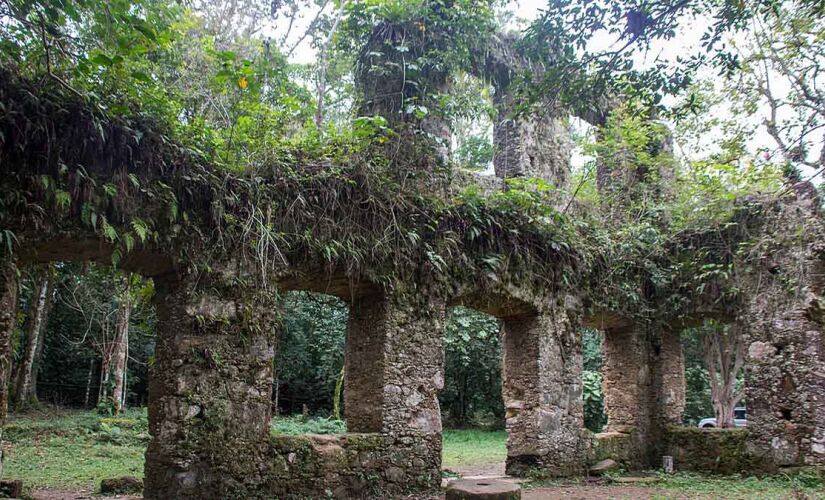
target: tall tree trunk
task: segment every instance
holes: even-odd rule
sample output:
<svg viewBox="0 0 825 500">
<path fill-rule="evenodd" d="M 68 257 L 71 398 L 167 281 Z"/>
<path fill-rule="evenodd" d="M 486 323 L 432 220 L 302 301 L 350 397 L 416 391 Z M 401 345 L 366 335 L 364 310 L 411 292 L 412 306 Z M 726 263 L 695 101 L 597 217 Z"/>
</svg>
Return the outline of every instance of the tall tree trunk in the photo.
<svg viewBox="0 0 825 500">
<path fill-rule="evenodd" d="M 51 266 L 37 272 L 36 278 L 35 295 L 29 309 L 29 320 L 24 353 L 18 373 L 13 401 L 18 409 L 23 409 L 35 404 L 37 400 L 34 372 L 38 364 L 37 356 L 42 350 L 42 338 L 45 334 L 48 315 L 52 300 L 52 288 L 53 282 Z"/>
<path fill-rule="evenodd" d="M 2 440 L 8 408 L 9 389 L 12 355 L 12 337 L 16 327 L 17 313 L 18 284 L 16 267 L 11 260 L 0 257 L 0 480 L 3 476 L 3 452 Z"/>
<path fill-rule="evenodd" d="M 741 326 L 736 324 L 727 326 L 715 325 L 711 331 L 706 331 L 702 339 L 704 362 L 709 374 L 711 396 L 718 427 L 725 428 L 734 427 L 734 410 L 742 395 L 736 390 L 737 377 L 743 366 L 745 354 L 745 349 Z"/>
<path fill-rule="evenodd" d="M 341 369 L 340 373 L 335 385 L 333 401 L 333 415 L 336 420 L 341 420 L 341 398 L 345 375 L 345 363 Z"/>
<path fill-rule="evenodd" d="M 315 123 L 317 128 L 321 129 L 323 123 L 325 110 L 324 109 L 325 94 L 327 87 L 328 49 L 331 44 L 333 37 L 344 14 L 347 2 L 343 1 L 338 11 L 334 22 L 321 49 L 318 62 L 319 66 L 316 85 L 316 93 L 317 97 Z"/>
<path fill-rule="evenodd" d="M 112 351 L 114 346 L 113 342 L 109 340 L 109 321 L 104 321 L 102 326 L 103 328 L 103 337 L 104 341 L 101 347 L 101 353 L 99 387 L 98 391 L 97 404 L 99 404 L 108 398 L 109 384 L 111 369 Z"/>
<path fill-rule="evenodd" d="M 9 395 L 9 387 L 12 357 L 11 343 L 17 320 L 18 288 L 17 270 L 13 262 L 0 257 L 0 426 L 4 423 L 7 415 Z"/>
<path fill-rule="evenodd" d="M 130 290 L 131 276 L 127 276 L 127 280 L 126 289 L 123 293 L 119 307 L 118 315 L 118 319 L 112 354 L 113 368 L 112 375 L 114 384 L 113 388 L 112 397 L 115 415 L 119 414 L 123 404 L 125 393 L 125 382 L 127 363 L 129 324 L 132 304 L 131 303 Z"/>
<path fill-rule="evenodd" d="M 93 357 L 90 361 L 86 387 L 84 401 L 84 408 L 89 408 L 92 382 L 94 373 L 94 367 L 95 361 Z"/>
</svg>

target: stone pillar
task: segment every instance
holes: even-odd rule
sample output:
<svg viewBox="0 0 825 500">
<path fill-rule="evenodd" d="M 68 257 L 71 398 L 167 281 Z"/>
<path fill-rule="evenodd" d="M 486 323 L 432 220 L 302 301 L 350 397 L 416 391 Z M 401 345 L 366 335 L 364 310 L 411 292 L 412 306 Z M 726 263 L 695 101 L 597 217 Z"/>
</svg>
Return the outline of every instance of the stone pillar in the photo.
<svg viewBox="0 0 825 500">
<path fill-rule="evenodd" d="M 755 459 L 763 459 L 765 467 L 778 467 L 808 465 L 825 465 L 825 227 L 818 215 L 819 199 L 808 196 L 803 190 L 794 201 L 787 199 L 761 212 L 763 219 L 763 240 L 772 242 L 773 246 L 762 252 L 758 261 L 747 263 L 751 281 L 743 288 L 749 299 L 739 320 L 744 330 L 746 351 L 745 392 L 748 414 L 748 450 Z"/>
<path fill-rule="evenodd" d="M 647 442 L 651 424 L 651 408 L 652 378 L 649 362 L 649 344 L 644 330 L 634 326 L 618 326 L 605 329 L 602 367 L 605 408 L 608 420 L 605 432 L 625 434 L 630 436 L 632 444 L 631 466 L 647 466 Z"/>
<path fill-rule="evenodd" d="M 182 280 L 156 279 L 158 327 L 155 361 L 150 371 L 149 402 L 150 443 L 146 455 L 144 495 L 146 499 L 256 497 L 259 486 L 266 481 L 267 449 L 270 430 L 273 345 L 272 316 L 277 306 L 265 291 L 254 292 L 218 279 L 200 276 Z"/>
<path fill-rule="evenodd" d="M 662 331 L 657 361 L 658 395 L 657 413 L 661 422 L 666 425 L 682 425 L 686 401 L 686 389 L 684 355 L 679 330 L 667 330 Z"/>
<path fill-rule="evenodd" d="M 535 177 L 543 179 L 552 185 L 561 188 L 566 186 L 569 180 L 572 145 L 568 128 L 563 119 L 541 110 L 521 116 L 514 116 L 516 104 L 509 90 L 497 88 L 494 101 L 497 112 L 497 117 L 494 123 L 494 165 L 496 176 L 505 179 L 523 177 Z"/>
<path fill-rule="evenodd" d="M 747 356 L 745 378 L 745 392 L 748 415 L 748 451 L 768 468 L 805 465 L 825 465 L 825 333 L 823 329 L 823 298 L 808 294 L 805 302 L 787 310 L 775 309 L 759 298 L 748 322 L 750 326 L 746 336 Z"/>
<path fill-rule="evenodd" d="M 519 103 L 516 99 L 514 80 L 519 74 L 526 73 L 541 76 L 543 68 L 531 64 L 529 58 L 522 55 L 518 47 L 518 36 L 506 33 L 497 33 L 486 48 L 482 66 L 474 70 L 491 82 L 495 88 L 494 100 L 497 116 L 494 122 L 494 165 L 496 176 L 503 179 L 523 177 L 538 177 L 559 188 L 566 187 L 569 180 L 572 143 L 566 119 L 567 112 L 544 102 L 525 113 L 517 116 L 516 109 Z M 560 197 L 561 204 L 567 202 Z"/>
<path fill-rule="evenodd" d="M 546 476 L 562 476 L 581 474 L 586 466 L 583 436 L 583 411 L 581 379 L 582 363 L 580 339 L 567 314 L 561 309 L 538 314 L 523 314 L 501 318 L 503 323 L 502 349 L 503 361 L 503 395 L 506 412 L 506 426 L 508 434 L 506 472 L 511 475 L 523 476 L 533 471 Z"/>
<path fill-rule="evenodd" d="M 442 331 L 445 320 L 445 307 L 441 301 L 429 299 L 422 295 L 406 296 L 363 297 L 352 304 L 347 336 L 345 393 L 345 412 L 350 432 L 376 432 L 384 435 L 385 443 L 392 448 L 392 465 L 382 471 L 391 490 L 436 487 L 440 484 L 441 466 L 441 418 L 437 394 L 443 387 L 443 364 Z"/>
<path fill-rule="evenodd" d="M 17 315 L 18 281 L 17 270 L 13 260 L 0 255 L 0 425 L 4 424 L 8 409 L 9 393 L 8 389 L 11 372 L 13 352 L 11 343 L 16 323 Z M 0 461 L 0 471 L 2 466 Z"/>
</svg>

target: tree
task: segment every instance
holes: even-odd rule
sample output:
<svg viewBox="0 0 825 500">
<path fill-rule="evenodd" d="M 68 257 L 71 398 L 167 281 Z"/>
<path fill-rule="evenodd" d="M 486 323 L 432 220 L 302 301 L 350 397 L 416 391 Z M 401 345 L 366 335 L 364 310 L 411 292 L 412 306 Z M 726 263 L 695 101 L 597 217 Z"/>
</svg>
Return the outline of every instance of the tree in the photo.
<svg viewBox="0 0 825 500">
<path fill-rule="evenodd" d="M 501 383 L 501 362 L 500 323 L 496 318 L 465 307 L 454 307 L 450 314 L 445 328 L 444 339 L 445 362 L 444 371 L 444 388 L 438 396 L 447 422 L 454 427 L 464 427 L 472 424 L 499 427 L 504 424 L 504 412 Z"/>
<path fill-rule="evenodd" d="M 745 358 L 745 345 L 741 325 L 735 323 L 730 325 L 722 325 L 712 321 L 707 321 L 702 329 L 701 333 L 704 362 L 709 376 L 712 403 L 717 421 L 717 426 L 723 428 L 734 427 L 734 410 L 742 396 L 741 391 L 737 383 L 742 371 Z"/>
<path fill-rule="evenodd" d="M 117 317 L 116 333 L 113 344 L 113 388 L 111 397 L 113 404 L 113 411 L 116 416 L 125 405 L 127 368 L 128 356 L 129 325 L 132 307 L 132 276 L 131 274 L 126 277 L 125 288 L 120 295 Z"/>
<path fill-rule="evenodd" d="M 13 400 L 16 408 L 20 410 L 37 404 L 37 373 L 47 331 L 48 316 L 53 302 L 54 269 L 50 265 L 34 270 L 34 295 L 29 305 L 29 310 L 27 316 L 25 345 L 22 358 L 18 367 Z"/>
<path fill-rule="evenodd" d="M 7 418 L 9 398 L 9 380 L 11 373 L 13 354 L 11 348 L 11 340 L 17 325 L 18 292 L 19 292 L 17 269 L 10 262 L 0 259 L 0 345 L 2 349 L 0 353 L 0 434 Z M 2 472 L 2 456 L 0 452 L 0 472 Z"/>
<path fill-rule="evenodd" d="M 762 22 L 780 16 L 783 11 L 793 11 L 802 18 L 821 19 L 825 11 L 820 0 L 757 0 L 751 1 L 699 0 L 552 0 L 543 14 L 525 33 L 525 51 L 531 58 L 543 62 L 547 69 L 540 81 L 534 81 L 529 75 L 525 75 L 526 90 L 530 96 L 564 103 L 581 116 L 595 117 L 602 114 L 600 109 L 605 100 L 619 95 L 641 99 L 653 105 L 661 105 L 664 95 L 679 93 L 691 84 L 698 69 L 709 66 L 724 74 L 733 75 L 741 69 L 740 55 L 728 44 L 728 37 L 749 30 L 753 22 Z M 698 48 L 679 51 L 678 57 L 669 60 L 665 57 L 646 57 L 652 54 L 659 54 L 662 44 L 680 38 L 681 30 L 693 29 L 697 23 L 705 26 Z"/>
<path fill-rule="evenodd" d="M 754 19 L 744 45 L 738 48 L 742 62 L 740 75 L 733 80 L 746 110 L 753 115 L 762 115 L 762 124 L 775 142 L 782 161 L 795 168 L 808 167 L 818 174 L 825 169 L 825 38 L 825 16 L 812 16 L 808 10 L 797 8 L 794 2 L 779 2 L 770 14 Z M 774 155 L 774 151 L 768 154 L 769 159 Z"/>
</svg>

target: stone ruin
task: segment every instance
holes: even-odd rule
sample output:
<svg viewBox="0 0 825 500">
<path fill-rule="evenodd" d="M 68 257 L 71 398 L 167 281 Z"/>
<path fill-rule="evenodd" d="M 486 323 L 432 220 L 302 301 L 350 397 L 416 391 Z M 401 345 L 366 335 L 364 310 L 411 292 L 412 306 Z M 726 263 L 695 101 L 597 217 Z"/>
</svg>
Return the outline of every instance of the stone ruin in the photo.
<svg viewBox="0 0 825 500">
<path fill-rule="evenodd" d="M 5 195 L 1 222 L 17 236 L 15 252 L 0 257 L 0 376 L 8 372 L 9 335 L 16 298 L 16 268 L 51 261 L 110 261 L 119 247 L 83 220 L 82 209 L 59 212 L 41 186 L 45 176 L 89 201 L 89 182 L 112 183 L 135 195 L 107 202 L 109 223 L 128 227 L 128 215 L 163 205 L 154 195 L 128 185 L 133 175 L 141 186 L 164 185 L 192 215 L 188 225 L 175 221 L 157 225 L 157 238 L 119 256 L 119 267 L 155 279 L 158 322 L 156 360 L 150 374 L 149 416 L 151 440 L 146 453 L 145 498 L 192 498 L 386 495 L 439 488 L 441 480 L 441 415 L 437 396 L 444 383 L 442 333 L 448 309 L 460 304 L 494 316 L 503 323 L 503 396 L 506 409 L 508 475 L 582 476 L 593 462 L 609 457 L 629 468 L 658 467 L 664 454 L 677 454 L 677 462 L 693 463 L 677 430 L 685 405 L 684 361 L 678 332 L 691 322 L 713 317 L 745 326 L 748 345 L 746 383 L 750 426 L 735 445 L 751 466 L 770 470 L 786 466 L 825 465 L 825 249 L 821 224 L 804 198 L 765 207 L 773 223 L 762 229 L 768 236 L 799 227 L 796 238 L 781 238 L 762 280 L 741 277 L 745 298 L 735 313 L 694 296 L 692 316 L 649 322 L 591 308 L 586 294 L 549 279 L 534 282 L 503 270 L 496 280 L 485 281 L 472 272 L 450 275 L 448 285 L 438 279 L 431 263 L 423 260 L 388 279 L 386 262 L 365 262 L 359 274 L 337 264 L 291 256 L 271 260 L 262 274 L 259 260 L 242 258 L 234 247 L 222 253 L 211 248 L 221 235 L 215 207 L 221 204 L 191 157 L 152 134 L 150 125 L 109 120 L 78 102 L 3 73 L 0 90 L 6 109 L 0 119 L 0 172 L 4 193 L 18 193 L 18 201 Z M 295 289 L 337 295 L 349 305 L 346 350 L 345 414 L 350 432 L 335 436 L 270 436 L 273 361 L 280 294 Z M 562 186 L 569 175 L 569 151 L 559 136 L 560 118 L 551 114 L 514 117 L 505 111 L 496 126 L 496 172 L 499 177 L 537 176 Z M 608 427 L 596 436 L 583 426 L 581 325 L 604 331 L 604 388 Z M 506 111 L 513 104 L 500 62 L 495 60 L 496 105 Z M 799 278 L 793 294 L 786 293 L 788 272 Z M 133 127 L 144 127 L 140 145 L 131 143 Z M 261 174 L 256 183 L 279 187 L 278 180 Z M 352 191 L 340 204 L 365 205 Z M 552 265 L 564 257 L 550 252 L 538 256 Z M 247 185 L 238 181 L 227 188 L 242 197 Z M 209 255 L 208 265 L 194 266 L 192 255 Z M 444 131 L 444 126 L 416 123 L 412 126 Z M 25 126 L 31 116 L 42 117 L 33 126 Z M 372 103 L 372 112 L 383 113 L 380 103 Z"/>
</svg>

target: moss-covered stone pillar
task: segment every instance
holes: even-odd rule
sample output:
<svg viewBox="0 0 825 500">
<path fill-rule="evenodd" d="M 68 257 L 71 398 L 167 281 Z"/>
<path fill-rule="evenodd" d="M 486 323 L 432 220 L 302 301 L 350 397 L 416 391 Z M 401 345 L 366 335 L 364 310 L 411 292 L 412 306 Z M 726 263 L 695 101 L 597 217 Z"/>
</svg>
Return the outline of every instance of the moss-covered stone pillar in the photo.
<svg viewBox="0 0 825 500">
<path fill-rule="evenodd" d="M 605 409 L 608 419 L 606 432 L 625 434 L 629 436 L 632 444 L 630 466 L 646 466 L 647 460 L 648 437 L 651 429 L 652 375 L 650 367 L 649 344 L 645 330 L 635 325 L 623 325 L 604 329 L 602 372 Z"/>
<path fill-rule="evenodd" d="M 442 330 L 445 319 L 445 307 L 441 301 L 421 295 L 366 296 L 352 303 L 347 336 L 345 392 L 345 410 L 349 432 L 373 432 L 382 434 L 388 447 L 392 448 L 392 465 L 381 472 L 390 491 L 418 488 L 437 487 L 440 483 L 441 451 L 441 422 L 438 392 L 443 386 Z"/>
<path fill-rule="evenodd" d="M 502 355 L 503 359 L 503 395 L 506 412 L 506 426 L 508 434 L 506 472 L 511 475 L 523 476 L 532 473 L 550 476 L 576 475 L 583 472 L 585 456 L 583 436 L 582 371 L 581 343 L 568 314 L 562 307 L 554 310 L 503 317 Z"/>
<path fill-rule="evenodd" d="M 439 102 L 439 97 L 447 93 L 449 86 L 445 62 L 439 61 L 438 48 L 433 44 L 432 34 L 414 22 L 382 22 L 374 27 L 369 40 L 358 55 L 355 74 L 355 86 L 358 97 L 357 107 L 358 117 L 381 116 L 394 133 L 384 145 L 392 172 L 404 178 L 422 173 L 429 174 L 446 166 L 449 158 L 451 139 L 451 126 Z"/>
<path fill-rule="evenodd" d="M 8 387 L 13 356 L 11 343 L 16 323 L 17 313 L 18 278 L 17 269 L 14 262 L 11 258 L 0 255 L 0 426 L 4 423 L 7 415 L 9 394 Z M 0 462 L 0 473 L 3 467 Z"/>
<path fill-rule="evenodd" d="M 232 498 L 256 498 L 259 486 L 266 480 L 266 452 L 270 427 L 273 344 L 272 316 L 277 305 L 263 288 L 247 289 L 225 276 L 188 276 L 183 279 L 156 279 L 158 327 L 155 361 L 150 370 L 149 401 L 149 418 L 151 439 L 146 455 L 144 497 L 152 499 L 191 498 L 195 499 Z"/>
</svg>

